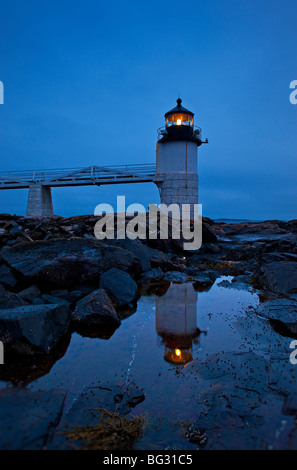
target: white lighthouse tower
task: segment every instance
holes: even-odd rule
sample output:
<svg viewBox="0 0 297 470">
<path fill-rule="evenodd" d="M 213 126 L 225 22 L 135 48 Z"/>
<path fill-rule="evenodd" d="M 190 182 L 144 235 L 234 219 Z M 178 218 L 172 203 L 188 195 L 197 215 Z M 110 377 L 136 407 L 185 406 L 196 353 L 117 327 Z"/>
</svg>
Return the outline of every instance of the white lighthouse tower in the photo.
<svg viewBox="0 0 297 470">
<path fill-rule="evenodd" d="M 156 330 L 159 337 L 164 348 L 164 358 L 166 361 L 176 365 L 185 364 L 193 359 L 193 354 L 192 347 L 199 342 L 199 336 L 201 332 L 197 325 L 197 308 L 198 294 L 191 283 L 185 283 L 183 284 L 171 284 L 165 295 L 156 298 Z"/>
<path fill-rule="evenodd" d="M 194 114 L 181 105 L 182 101 L 179 97 L 177 100 L 177 106 L 165 114 L 165 127 L 158 129 L 158 139 L 156 151 L 156 183 L 159 188 L 160 192 L 161 203 L 168 205 L 173 204 L 178 204 L 181 210 L 182 204 L 191 204 L 191 209 L 193 204 L 198 204 L 198 182 L 197 159 L 197 148 L 204 143 L 208 143 L 207 139 L 203 143 L 201 127 L 194 127 Z"/>
</svg>

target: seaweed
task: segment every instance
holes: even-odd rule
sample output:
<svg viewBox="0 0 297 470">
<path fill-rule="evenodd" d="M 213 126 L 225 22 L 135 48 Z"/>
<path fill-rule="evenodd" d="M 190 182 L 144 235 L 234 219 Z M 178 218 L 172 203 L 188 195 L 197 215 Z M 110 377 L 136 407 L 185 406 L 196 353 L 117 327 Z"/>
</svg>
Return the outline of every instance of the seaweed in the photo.
<svg viewBox="0 0 297 470">
<path fill-rule="evenodd" d="M 133 416 L 129 418 L 119 415 L 118 413 L 109 411 L 105 409 L 97 409 L 98 423 L 92 425 L 88 424 L 81 426 L 72 426 L 62 433 L 67 437 L 74 441 L 80 441 L 80 449 L 87 450 L 131 450 L 135 441 L 142 435 L 145 423 L 145 417 L 141 415 L 137 417 Z"/>
</svg>

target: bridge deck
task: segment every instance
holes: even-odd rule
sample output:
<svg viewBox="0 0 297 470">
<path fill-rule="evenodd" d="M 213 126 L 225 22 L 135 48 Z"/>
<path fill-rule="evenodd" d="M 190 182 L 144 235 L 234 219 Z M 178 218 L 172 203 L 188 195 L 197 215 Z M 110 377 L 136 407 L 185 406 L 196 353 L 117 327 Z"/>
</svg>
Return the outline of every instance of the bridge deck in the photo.
<svg viewBox="0 0 297 470">
<path fill-rule="evenodd" d="M 154 181 L 156 174 L 156 166 L 153 164 L 137 164 L 135 165 L 105 166 L 94 166 L 83 168 L 75 168 L 28 171 L 20 171 L 4 172 L 0 173 L 0 189 L 17 189 L 28 188 L 34 183 L 39 183 L 45 186 L 55 187 L 72 186 L 80 186 L 110 184 L 115 184 L 149 182 Z"/>
</svg>

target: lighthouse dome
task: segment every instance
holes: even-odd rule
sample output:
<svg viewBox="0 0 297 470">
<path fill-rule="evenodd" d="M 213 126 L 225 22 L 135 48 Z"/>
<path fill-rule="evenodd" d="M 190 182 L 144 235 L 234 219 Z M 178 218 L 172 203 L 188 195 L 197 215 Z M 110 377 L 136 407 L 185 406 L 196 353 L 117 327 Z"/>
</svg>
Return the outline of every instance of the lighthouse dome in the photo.
<svg viewBox="0 0 297 470">
<path fill-rule="evenodd" d="M 187 114 L 192 117 L 194 116 L 194 113 L 193 113 L 185 108 L 181 105 L 182 101 L 179 97 L 177 100 L 177 106 L 166 113 L 165 114 L 165 118 L 170 115 L 173 114 L 179 114 L 177 113 Z"/>
</svg>

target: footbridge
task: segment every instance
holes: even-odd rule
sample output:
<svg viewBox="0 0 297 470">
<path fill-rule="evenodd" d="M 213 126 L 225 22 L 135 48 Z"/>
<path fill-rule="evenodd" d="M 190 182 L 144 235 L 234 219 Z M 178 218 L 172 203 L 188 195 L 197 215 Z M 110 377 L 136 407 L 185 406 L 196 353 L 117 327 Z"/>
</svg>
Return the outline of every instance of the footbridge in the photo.
<svg viewBox="0 0 297 470">
<path fill-rule="evenodd" d="M 0 173 L 0 190 L 17 189 L 29 188 L 29 192 L 26 217 L 49 217 L 53 215 L 53 208 L 51 192 L 52 187 L 80 186 L 112 184 L 125 184 L 132 183 L 157 182 L 156 175 L 156 164 L 136 164 L 134 165 L 104 166 L 94 166 L 78 168 L 26 171 L 12 171 Z"/>
</svg>

